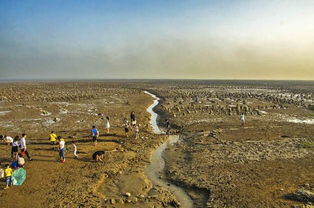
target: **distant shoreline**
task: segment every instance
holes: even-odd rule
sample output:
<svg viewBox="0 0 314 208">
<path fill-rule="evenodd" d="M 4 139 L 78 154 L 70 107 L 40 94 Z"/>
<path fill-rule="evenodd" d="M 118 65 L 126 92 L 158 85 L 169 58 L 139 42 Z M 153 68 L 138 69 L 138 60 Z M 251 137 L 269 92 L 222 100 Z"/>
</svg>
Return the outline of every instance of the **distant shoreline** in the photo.
<svg viewBox="0 0 314 208">
<path fill-rule="evenodd" d="M 114 81 L 118 82 L 123 81 L 132 81 L 136 82 L 147 81 L 212 81 L 216 82 L 214 81 L 242 82 L 250 82 L 254 81 L 259 82 L 314 82 L 314 78 L 312 81 L 311 79 L 307 80 L 287 80 L 281 79 L 283 80 L 269 79 L 179 79 L 181 78 L 175 79 L 150 79 L 146 78 L 142 79 L 114 79 L 116 78 L 108 79 L 61 79 L 55 78 L 57 79 L 0 79 L 0 83 L 9 82 L 76 82 L 97 81 Z"/>
</svg>

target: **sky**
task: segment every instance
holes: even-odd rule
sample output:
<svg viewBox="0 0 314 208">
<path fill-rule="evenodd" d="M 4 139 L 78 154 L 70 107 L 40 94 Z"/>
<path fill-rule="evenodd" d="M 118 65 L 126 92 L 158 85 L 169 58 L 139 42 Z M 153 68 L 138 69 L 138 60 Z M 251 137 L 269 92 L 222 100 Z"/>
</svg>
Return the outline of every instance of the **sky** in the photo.
<svg viewBox="0 0 314 208">
<path fill-rule="evenodd" d="M 0 79 L 239 79 L 314 80 L 314 1 L 310 0 L 249 0 L 153 0 L 55 0 L 0 0 Z"/>
</svg>

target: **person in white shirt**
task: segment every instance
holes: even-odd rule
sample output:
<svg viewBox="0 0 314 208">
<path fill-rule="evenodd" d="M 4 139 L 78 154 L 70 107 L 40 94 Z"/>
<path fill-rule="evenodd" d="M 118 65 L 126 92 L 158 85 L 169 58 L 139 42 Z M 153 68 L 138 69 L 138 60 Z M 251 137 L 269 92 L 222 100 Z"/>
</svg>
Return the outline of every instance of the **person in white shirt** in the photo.
<svg viewBox="0 0 314 208">
<path fill-rule="evenodd" d="M 77 147 L 74 141 L 72 141 L 72 145 L 73 151 L 74 159 L 78 159 L 77 151 Z"/>
<path fill-rule="evenodd" d="M 24 167 L 25 161 L 21 153 L 19 153 L 17 157 L 18 167 Z"/>
<path fill-rule="evenodd" d="M 139 127 L 137 124 L 134 129 L 135 134 L 135 138 L 136 140 L 139 136 Z"/>
<path fill-rule="evenodd" d="M 0 178 L 4 178 L 4 169 L 0 167 Z M 1 167 L 1 163 L 0 165 Z"/>
<path fill-rule="evenodd" d="M 3 135 L 5 136 L 1 135 L 0 136 L 0 140 L 4 140 L 2 141 L 4 142 L 8 145 L 9 145 L 13 142 L 13 138 L 9 136 Z"/>
<path fill-rule="evenodd" d="M 245 117 L 244 113 L 241 113 L 240 117 L 241 125 L 242 126 L 244 126 L 245 122 Z"/>
<path fill-rule="evenodd" d="M 58 136 L 57 140 L 59 141 L 59 150 L 60 162 L 63 163 L 65 162 L 65 140 L 60 137 L 62 136 Z"/>
<path fill-rule="evenodd" d="M 20 140 L 20 143 L 21 153 L 23 157 L 25 153 L 26 155 L 31 162 L 32 158 L 30 156 L 26 146 L 26 139 L 27 135 L 24 133 L 23 132 L 22 137 Z"/>
<path fill-rule="evenodd" d="M 110 130 L 110 124 L 109 120 L 110 120 L 108 116 L 106 116 L 105 123 L 105 129 L 107 129 L 107 134 L 109 134 Z"/>
</svg>

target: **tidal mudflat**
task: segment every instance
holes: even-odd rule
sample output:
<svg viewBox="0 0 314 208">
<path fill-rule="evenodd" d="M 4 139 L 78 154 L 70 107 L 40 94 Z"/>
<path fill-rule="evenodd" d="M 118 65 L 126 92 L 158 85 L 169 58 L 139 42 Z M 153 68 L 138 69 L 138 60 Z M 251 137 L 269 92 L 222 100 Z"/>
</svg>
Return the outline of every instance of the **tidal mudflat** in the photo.
<svg viewBox="0 0 314 208">
<path fill-rule="evenodd" d="M 312 122 L 313 118 L 314 82 L 217 81 L 144 80 L 136 81 L 24 82 L 8 82 L 0 84 L 0 134 L 13 136 L 28 133 L 28 147 L 34 161 L 26 161 L 27 180 L 23 186 L 0 191 L 1 204 L 11 207 L 94 207 L 304 207 L 313 202 L 314 168 L 314 126 Z M 58 162 L 58 153 L 55 146 L 51 145 L 48 140 L 49 133 L 53 130 L 65 139 L 68 147 L 65 164 Z M 139 137 L 135 139 L 134 132 L 130 128 L 129 137 L 125 136 L 124 127 L 125 119 L 129 119 L 131 110 L 135 112 L 137 124 L 139 125 Z M 0 158 L 2 164 L 10 162 L 10 146 L 2 144 L 0 148 Z M 92 125 L 96 125 L 101 133 L 97 146 L 91 142 L 90 133 Z M 92 153 L 99 150 L 105 150 L 104 162 L 93 162 L 91 158 Z M 71 148 L 72 140 L 77 143 L 79 159 L 73 159 Z M 111 126 L 110 133 L 106 133 L 104 119 L 104 115 L 109 116 Z M 165 135 L 162 131 L 165 127 L 165 118 L 170 121 L 170 135 Z M 246 122 L 241 123 L 240 116 L 243 112 Z M 177 141 L 171 145 L 167 144 L 168 139 Z M 147 173 L 147 169 L 154 175 L 155 179 Z M 164 162 L 161 168 L 155 165 Z"/>
</svg>

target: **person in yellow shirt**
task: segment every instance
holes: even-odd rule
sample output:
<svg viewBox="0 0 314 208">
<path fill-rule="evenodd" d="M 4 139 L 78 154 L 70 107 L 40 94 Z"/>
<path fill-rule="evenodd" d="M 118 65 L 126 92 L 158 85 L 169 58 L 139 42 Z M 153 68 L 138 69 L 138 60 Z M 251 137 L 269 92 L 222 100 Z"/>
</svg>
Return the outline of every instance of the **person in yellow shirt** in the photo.
<svg viewBox="0 0 314 208">
<path fill-rule="evenodd" d="M 3 189 L 5 189 L 9 188 L 9 184 L 11 187 L 12 183 L 12 177 L 13 171 L 10 167 L 8 163 L 5 167 L 4 171 L 6 180 L 6 187 Z"/>
<path fill-rule="evenodd" d="M 51 134 L 49 136 L 49 140 L 51 143 L 51 145 L 55 145 L 56 143 L 57 135 L 53 132 L 55 131 L 51 131 Z"/>
</svg>

